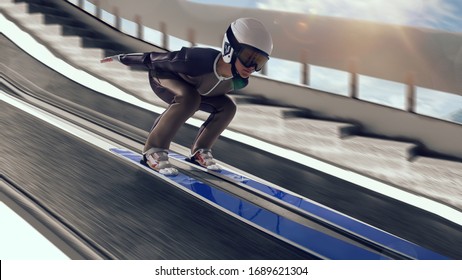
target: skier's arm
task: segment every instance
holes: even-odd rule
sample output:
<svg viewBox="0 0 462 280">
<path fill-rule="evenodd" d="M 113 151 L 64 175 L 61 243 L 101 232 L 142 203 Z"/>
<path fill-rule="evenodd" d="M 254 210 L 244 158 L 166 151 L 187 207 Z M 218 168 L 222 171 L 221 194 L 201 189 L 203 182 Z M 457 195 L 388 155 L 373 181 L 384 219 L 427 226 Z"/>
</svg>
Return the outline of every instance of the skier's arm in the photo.
<svg viewBox="0 0 462 280">
<path fill-rule="evenodd" d="M 182 48 L 181 50 L 169 52 L 155 52 L 141 53 L 121 54 L 108 57 L 101 60 L 101 63 L 104 63 L 114 61 L 118 61 L 126 65 L 143 65 L 149 69 L 153 69 L 159 71 L 178 73 L 183 73 L 188 75 L 195 76 L 208 72 L 213 71 L 213 63 L 217 54 L 215 53 L 210 54 L 210 52 L 199 49 Z"/>
<path fill-rule="evenodd" d="M 162 53 L 154 52 L 148 53 L 145 61 L 148 68 L 163 72 L 181 73 L 192 76 L 198 76 L 206 73 L 213 72 L 214 62 L 218 53 L 214 50 L 211 51 L 203 48 L 191 48 L 183 47 L 182 50 Z"/>
<path fill-rule="evenodd" d="M 146 59 L 149 54 L 150 53 L 132 53 L 128 54 L 120 54 L 112 56 L 106 57 L 100 60 L 101 63 L 105 63 L 109 62 L 116 61 L 120 62 L 126 65 L 140 65 L 145 64 Z"/>
</svg>

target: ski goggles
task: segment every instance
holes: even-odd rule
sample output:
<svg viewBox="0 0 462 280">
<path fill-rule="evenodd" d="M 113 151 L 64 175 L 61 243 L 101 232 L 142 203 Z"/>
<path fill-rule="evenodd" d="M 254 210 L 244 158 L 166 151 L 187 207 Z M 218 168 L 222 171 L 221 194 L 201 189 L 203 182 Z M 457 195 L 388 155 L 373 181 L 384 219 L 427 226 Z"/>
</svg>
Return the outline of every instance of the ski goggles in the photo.
<svg viewBox="0 0 462 280">
<path fill-rule="evenodd" d="M 255 67 L 255 71 L 260 71 L 269 59 L 268 55 L 267 55 L 263 52 L 253 47 L 245 45 L 241 45 L 241 47 L 237 55 L 237 57 L 242 64 L 246 67 L 248 68 L 253 67 Z"/>
</svg>

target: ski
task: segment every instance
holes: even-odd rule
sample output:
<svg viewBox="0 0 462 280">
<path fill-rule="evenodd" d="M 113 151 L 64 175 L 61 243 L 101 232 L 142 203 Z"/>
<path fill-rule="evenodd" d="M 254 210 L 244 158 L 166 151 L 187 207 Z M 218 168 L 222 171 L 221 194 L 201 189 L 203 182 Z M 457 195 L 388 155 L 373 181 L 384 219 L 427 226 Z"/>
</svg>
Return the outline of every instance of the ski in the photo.
<svg viewBox="0 0 462 280">
<path fill-rule="evenodd" d="M 140 162 L 142 155 L 126 149 L 113 147 L 108 150 L 118 156 L 123 158 L 157 176 L 169 181 L 204 201 L 250 225 L 286 242 L 295 247 L 303 250 L 320 258 L 331 259 L 391 259 L 389 257 L 372 249 L 366 249 L 365 246 L 358 246 L 357 242 L 351 241 L 348 238 L 342 237 L 338 233 L 336 238 L 331 234 L 294 221 L 257 205 L 244 199 L 238 197 L 211 185 L 199 179 L 190 176 L 180 168 L 178 175 L 174 176 L 163 175 L 147 167 Z M 179 155 L 175 154 L 178 160 Z"/>
<path fill-rule="evenodd" d="M 404 256 L 412 258 L 425 259 L 448 259 L 448 258 L 425 248 L 358 220 L 309 199 L 283 189 L 261 179 L 253 179 L 231 170 L 227 168 L 223 168 L 219 171 L 211 171 L 190 161 L 186 156 L 170 151 L 168 156 L 173 159 L 180 161 L 214 176 L 232 183 L 240 187 L 269 198 L 273 201 L 279 201 L 284 204 L 289 205 L 290 208 L 296 208 L 314 219 L 324 225 L 339 228 L 345 234 L 349 234 L 357 236 L 367 242 L 381 246 L 391 251 Z"/>
</svg>

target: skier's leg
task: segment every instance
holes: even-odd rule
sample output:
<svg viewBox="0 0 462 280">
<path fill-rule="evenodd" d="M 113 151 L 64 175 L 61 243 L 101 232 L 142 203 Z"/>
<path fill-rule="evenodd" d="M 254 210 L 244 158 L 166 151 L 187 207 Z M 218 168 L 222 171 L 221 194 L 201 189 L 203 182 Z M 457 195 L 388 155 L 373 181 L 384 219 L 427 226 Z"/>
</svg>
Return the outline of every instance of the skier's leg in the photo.
<svg viewBox="0 0 462 280">
<path fill-rule="evenodd" d="M 218 138 L 234 117 L 236 110 L 236 105 L 228 96 L 224 95 L 216 97 L 206 98 L 203 97 L 201 104 L 200 109 L 211 113 L 209 117 L 201 127 L 197 136 L 192 146 L 191 151 L 190 161 L 198 164 L 211 170 L 221 170 L 221 168 L 215 161 L 212 154 L 211 148 Z"/>
<path fill-rule="evenodd" d="M 161 114 L 155 122 L 153 127 L 147 139 L 145 146 L 144 151 L 154 147 L 156 148 L 169 149 L 171 142 L 179 129 L 199 108 L 201 97 L 199 93 L 190 85 L 183 81 L 172 79 L 157 79 L 151 78 L 151 85 L 156 94 L 163 100 L 170 104 L 166 110 Z"/>
<path fill-rule="evenodd" d="M 221 134 L 228 126 L 234 117 L 236 110 L 236 105 L 230 97 L 226 95 L 221 95 L 214 97 L 202 97 L 202 100 L 199 109 L 210 113 L 210 115 L 201 127 L 191 149 L 192 153 L 201 148 L 211 149 L 213 145 Z"/>
</svg>

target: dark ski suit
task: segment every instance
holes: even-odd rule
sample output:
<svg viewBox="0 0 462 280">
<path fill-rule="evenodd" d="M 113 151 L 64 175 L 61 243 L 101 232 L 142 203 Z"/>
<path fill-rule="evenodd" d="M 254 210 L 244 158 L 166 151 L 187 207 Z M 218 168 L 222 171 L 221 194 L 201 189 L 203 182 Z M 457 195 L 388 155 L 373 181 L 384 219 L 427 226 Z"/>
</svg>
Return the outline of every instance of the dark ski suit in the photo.
<svg viewBox="0 0 462 280">
<path fill-rule="evenodd" d="M 179 129 L 198 109 L 211 114 L 201 127 L 191 148 L 192 153 L 201 148 L 211 148 L 219 136 L 230 123 L 236 113 L 236 105 L 225 93 L 245 87 L 249 81 L 239 76 L 227 78 L 219 76 L 216 71 L 216 65 L 221 56 L 220 52 L 214 49 L 198 48 L 183 48 L 177 51 L 165 53 L 151 52 L 120 55 L 118 60 L 126 65 L 145 65 L 149 71 L 149 82 L 156 95 L 169 104 L 168 108 L 155 121 L 148 139 L 148 146 L 164 149 L 168 149 L 173 138 Z"/>
</svg>

